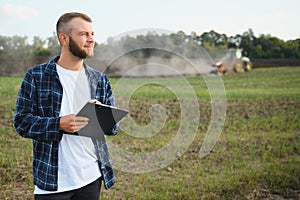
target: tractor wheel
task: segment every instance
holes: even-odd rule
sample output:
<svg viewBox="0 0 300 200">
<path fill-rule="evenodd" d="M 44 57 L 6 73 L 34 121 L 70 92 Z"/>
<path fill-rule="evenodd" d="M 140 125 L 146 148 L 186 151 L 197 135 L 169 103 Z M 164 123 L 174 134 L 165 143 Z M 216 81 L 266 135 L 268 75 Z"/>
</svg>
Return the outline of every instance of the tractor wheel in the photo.
<svg viewBox="0 0 300 200">
<path fill-rule="evenodd" d="M 238 59 L 235 63 L 234 67 L 234 71 L 237 72 L 242 72 L 243 70 L 242 62 L 239 60 Z"/>
<path fill-rule="evenodd" d="M 251 61 L 250 63 L 249 61 L 245 67 L 245 71 L 249 71 L 252 70 L 253 65 L 252 65 Z"/>
</svg>

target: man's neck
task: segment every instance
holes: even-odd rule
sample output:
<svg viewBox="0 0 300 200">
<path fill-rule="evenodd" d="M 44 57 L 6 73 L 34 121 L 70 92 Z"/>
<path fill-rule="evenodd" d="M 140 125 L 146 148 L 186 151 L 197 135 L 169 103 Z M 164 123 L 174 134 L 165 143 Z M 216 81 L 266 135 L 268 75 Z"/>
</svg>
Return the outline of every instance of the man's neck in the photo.
<svg viewBox="0 0 300 200">
<path fill-rule="evenodd" d="M 77 58 L 79 57 L 71 56 L 66 56 L 62 54 L 61 55 L 59 59 L 58 58 L 57 64 L 64 68 L 69 70 L 76 71 L 81 70 L 83 66 L 83 59 Z"/>
</svg>

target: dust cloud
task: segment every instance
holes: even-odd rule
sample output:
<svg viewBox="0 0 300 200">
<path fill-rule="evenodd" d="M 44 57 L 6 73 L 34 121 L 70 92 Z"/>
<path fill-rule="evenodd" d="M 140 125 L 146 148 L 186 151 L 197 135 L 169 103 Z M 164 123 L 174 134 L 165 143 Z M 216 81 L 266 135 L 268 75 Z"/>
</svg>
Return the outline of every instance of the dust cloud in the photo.
<svg viewBox="0 0 300 200">
<path fill-rule="evenodd" d="M 215 63 L 206 51 L 200 45 L 191 49 L 188 43 L 175 46 L 167 42 L 161 43 L 155 40 L 150 43 L 139 43 L 134 41 L 129 45 L 122 45 L 122 38 L 118 41 L 110 40 L 108 45 L 99 45 L 95 49 L 95 53 L 93 57 L 88 59 L 87 62 L 107 75 L 119 77 L 125 75 L 129 77 L 144 77 L 165 76 L 188 75 L 207 74 L 214 70 L 213 65 Z M 132 70 L 137 67 L 139 69 Z M 172 67 L 172 70 L 168 69 Z M 162 67 L 167 66 L 169 67 Z"/>
</svg>

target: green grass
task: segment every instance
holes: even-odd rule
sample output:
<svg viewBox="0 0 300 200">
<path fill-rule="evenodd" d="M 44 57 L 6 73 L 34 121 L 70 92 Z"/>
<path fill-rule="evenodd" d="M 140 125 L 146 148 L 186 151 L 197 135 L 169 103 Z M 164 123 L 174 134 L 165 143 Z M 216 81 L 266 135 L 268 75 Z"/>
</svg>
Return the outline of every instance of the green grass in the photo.
<svg viewBox="0 0 300 200">
<path fill-rule="evenodd" d="M 225 87 L 225 91 L 227 99 L 242 98 L 261 98 L 270 97 L 293 96 L 300 96 L 300 92 L 299 88 L 300 82 L 300 67 L 281 67 L 279 68 L 259 68 L 247 73 L 233 73 L 222 77 Z M 212 81 L 211 87 L 223 87 L 218 84 L 222 81 L 220 77 L 216 76 L 210 76 L 202 75 L 204 76 L 184 77 L 158 78 L 124 78 L 119 83 L 119 79 L 113 78 L 111 79 L 112 85 L 121 90 L 118 94 L 122 96 L 124 95 L 128 95 L 128 92 L 133 93 L 132 98 L 146 97 L 153 98 L 174 98 L 174 92 L 191 96 L 195 93 L 200 98 L 210 98 L 209 92 L 210 86 L 209 88 L 204 80 L 208 79 Z"/>
<path fill-rule="evenodd" d="M 177 133 L 180 122 L 181 111 L 179 97 L 187 101 L 196 95 L 200 110 L 199 126 L 192 143 L 185 152 L 169 165 L 155 171 L 144 173 L 130 173 L 115 169 L 117 183 L 109 190 L 103 190 L 101 199 L 278 199 L 282 198 L 300 199 L 300 78 L 300 67 L 281 67 L 279 68 L 259 68 L 246 73 L 233 73 L 222 77 L 214 77 L 210 80 L 214 87 L 218 87 L 219 78 L 223 79 L 227 102 L 225 123 L 221 135 L 212 151 L 203 159 L 199 159 L 199 151 L 210 122 L 211 110 L 209 91 L 204 79 L 208 77 L 186 77 L 179 81 L 177 77 L 165 78 L 154 78 L 150 79 L 140 78 L 127 79 L 123 82 L 116 78 L 111 79 L 112 86 L 117 93 L 116 100 L 121 102 L 129 97 L 130 116 L 137 125 L 144 126 L 150 124 L 149 110 L 154 105 L 158 104 L 165 109 L 166 120 L 162 129 L 150 138 L 136 138 L 126 133 L 122 126 L 118 136 L 107 138 L 114 144 L 131 153 L 152 152 L 164 147 Z M 0 77 L 0 146 L 0 199 L 33 199 L 33 189 L 31 172 L 32 150 L 31 141 L 20 137 L 15 132 L 12 125 L 12 121 L 15 101 L 21 78 L 14 78 Z M 153 114 L 157 117 L 161 117 L 161 111 L 154 109 Z M 187 109 L 193 109 L 196 105 L 190 105 Z"/>
</svg>

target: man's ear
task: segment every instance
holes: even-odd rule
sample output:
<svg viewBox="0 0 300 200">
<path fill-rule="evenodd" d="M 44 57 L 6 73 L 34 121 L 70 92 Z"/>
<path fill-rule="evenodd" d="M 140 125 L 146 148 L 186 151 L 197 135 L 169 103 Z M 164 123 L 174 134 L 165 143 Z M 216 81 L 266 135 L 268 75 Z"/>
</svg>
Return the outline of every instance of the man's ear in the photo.
<svg viewBox="0 0 300 200">
<path fill-rule="evenodd" d="M 68 36 L 64 33 L 60 33 L 59 36 L 59 40 L 61 44 L 66 44 L 66 43 L 68 40 Z"/>
</svg>

